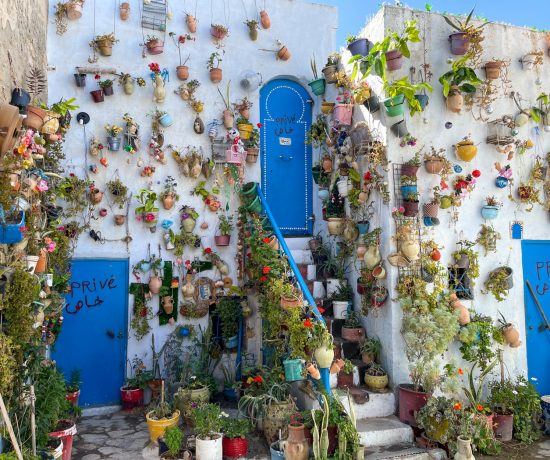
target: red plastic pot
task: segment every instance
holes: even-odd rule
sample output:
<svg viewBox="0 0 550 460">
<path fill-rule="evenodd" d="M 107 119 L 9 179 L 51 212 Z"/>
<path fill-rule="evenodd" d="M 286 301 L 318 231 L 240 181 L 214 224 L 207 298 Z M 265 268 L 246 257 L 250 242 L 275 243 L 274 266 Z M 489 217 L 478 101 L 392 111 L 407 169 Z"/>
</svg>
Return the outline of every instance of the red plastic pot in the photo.
<svg viewBox="0 0 550 460">
<path fill-rule="evenodd" d="M 120 390 L 121 392 L 121 398 L 122 406 L 123 410 L 129 410 L 143 405 L 144 391 L 143 389 L 128 389 L 122 386 Z"/>
<path fill-rule="evenodd" d="M 493 421 L 493 430 L 496 438 L 503 442 L 511 441 L 513 434 L 513 415 L 502 415 L 494 414 Z"/>
<path fill-rule="evenodd" d="M 230 242 L 230 235 L 218 235 L 214 237 L 216 246 L 228 246 Z"/>
<path fill-rule="evenodd" d="M 75 391 L 77 392 L 73 392 L 67 393 L 66 398 L 66 400 L 70 402 L 73 407 L 78 407 L 79 398 L 80 394 L 80 390 Z"/>
<path fill-rule="evenodd" d="M 409 217 L 415 217 L 418 213 L 419 206 L 419 202 L 409 201 L 405 201 L 403 202 L 404 212 L 404 216 Z"/>
<path fill-rule="evenodd" d="M 415 165 L 411 165 L 403 164 L 401 167 L 401 176 L 409 176 L 411 177 L 416 176 L 419 167 Z"/>
<path fill-rule="evenodd" d="M 401 384 L 399 387 L 399 417 L 400 421 L 414 427 L 418 427 L 415 417 L 416 413 L 423 407 L 425 406 L 431 394 L 414 390 L 412 384 Z"/>
<path fill-rule="evenodd" d="M 91 91 L 90 93 L 95 103 L 99 103 L 104 101 L 104 97 L 103 90 L 101 89 L 99 90 Z"/>
<path fill-rule="evenodd" d="M 337 384 L 338 388 L 351 387 L 353 387 L 353 373 L 349 373 L 349 374 L 343 372 L 339 372 L 337 376 Z"/>
<path fill-rule="evenodd" d="M 241 457 L 246 458 L 248 451 L 248 442 L 246 438 L 228 438 L 224 436 L 222 442 L 223 454 L 224 458 L 239 458 Z"/>
<path fill-rule="evenodd" d="M 52 437 L 56 437 L 61 439 L 63 443 L 63 449 L 62 460 L 71 460 L 72 452 L 73 437 L 77 432 L 75 423 L 69 420 L 60 420 L 57 425 L 57 431 L 48 434 Z"/>
<path fill-rule="evenodd" d="M 386 66 L 388 71 L 393 71 L 398 70 L 402 67 L 403 57 L 402 53 L 398 50 L 391 50 L 385 53 L 386 61 Z"/>
</svg>

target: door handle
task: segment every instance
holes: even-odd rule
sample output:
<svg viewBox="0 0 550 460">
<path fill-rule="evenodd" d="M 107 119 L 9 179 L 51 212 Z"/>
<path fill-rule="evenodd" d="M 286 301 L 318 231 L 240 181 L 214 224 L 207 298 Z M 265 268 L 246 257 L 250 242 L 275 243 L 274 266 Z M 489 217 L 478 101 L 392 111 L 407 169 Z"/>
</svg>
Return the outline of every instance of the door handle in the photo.
<svg viewBox="0 0 550 460">
<path fill-rule="evenodd" d="M 106 329 L 106 334 L 109 338 L 113 339 L 115 338 L 115 334 L 113 330 L 109 329 L 107 331 Z"/>
<path fill-rule="evenodd" d="M 279 155 L 279 158 L 283 160 L 284 161 L 290 161 L 294 158 L 292 156 L 284 155 Z"/>
</svg>

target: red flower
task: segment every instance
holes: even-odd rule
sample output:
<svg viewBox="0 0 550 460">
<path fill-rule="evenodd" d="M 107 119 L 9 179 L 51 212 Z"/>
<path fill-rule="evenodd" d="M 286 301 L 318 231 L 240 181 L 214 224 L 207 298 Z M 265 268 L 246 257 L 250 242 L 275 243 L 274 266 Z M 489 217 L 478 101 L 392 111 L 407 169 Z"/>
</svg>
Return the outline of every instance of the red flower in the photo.
<svg viewBox="0 0 550 460">
<path fill-rule="evenodd" d="M 478 405 L 476 407 L 479 412 L 482 412 L 484 410 L 484 406 L 480 404 L 476 404 Z"/>
<path fill-rule="evenodd" d="M 146 214 L 145 219 L 148 222 L 152 222 L 156 220 L 156 218 L 155 214 L 151 213 L 147 213 L 149 214 Z"/>
<path fill-rule="evenodd" d="M 462 368 L 458 368 L 458 373 L 459 375 L 463 375 L 464 373 L 463 369 Z"/>
<path fill-rule="evenodd" d="M 260 128 L 262 128 L 264 125 L 261 123 L 257 123 L 257 127 Z"/>
<path fill-rule="evenodd" d="M 204 253 L 206 254 L 210 254 L 212 253 L 212 249 L 209 247 L 208 247 L 204 249 Z"/>
<path fill-rule="evenodd" d="M 258 376 L 255 376 L 253 380 L 255 381 L 253 382 L 259 383 L 263 383 L 263 379 L 260 375 L 256 375 Z"/>
<path fill-rule="evenodd" d="M 472 172 L 472 176 L 476 178 L 480 177 L 481 173 L 480 171 L 476 169 Z"/>
<path fill-rule="evenodd" d="M 269 237 L 265 237 L 264 239 L 263 237 L 263 242 L 267 244 L 271 242 L 269 241 L 271 241 Z"/>
<path fill-rule="evenodd" d="M 325 309 L 321 307 L 318 307 L 319 314 L 320 312 L 322 315 L 325 311 Z"/>
<path fill-rule="evenodd" d="M 304 324 L 303 322 L 304 327 L 308 328 L 312 328 L 313 326 L 313 322 L 312 324 L 311 319 L 307 318 L 304 322 Z"/>
<path fill-rule="evenodd" d="M 263 282 L 267 281 L 267 277 L 266 276 L 262 276 L 261 278 L 260 276 L 260 282 Z"/>
<path fill-rule="evenodd" d="M 367 171 L 364 175 L 364 177 L 363 177 L 365 181 L 367 181 L 371 180 L 372 176 L 371 172 L 369 171 Z"/>
<path fill-rule="evenodd" d="M 94 78 L 97 80 L 98 80 L 102 77 L 98 74 L 96 74 Z"/>
<path fill-rule="evenodd" d="M 440 184 L 441 190 L 444 190 L 448 188 L 448 184 L 444 181 L 441 181 Z"/>
<path fill-rule="evenodd" d="M 271 270 L 272 269 L 268 266 L 264 266 L 262 270 L 262 272 L 264 275 L 269 273 Z"/>
<path fill-rule="evenodd" d="M 153 72 L 157 73 L 160 72 L 160 67 L 158 63 L 153 63 L 149 64 L 149 69 Z"/>
<path fill-rule="evenodd" d="M 455 411 L 456 410 L 460 410 L 462 408 L 462 404 L 460 402 L 456 402 L 458 403 L 455 403 L 453 407 Z"/>
<path fill-rule="evenodd" d="M 180 35 L 178 39 L 178 41 L 180 44 L 184 44 L 186 39 L 185 38 L 184 36 Z"/>
</svg>

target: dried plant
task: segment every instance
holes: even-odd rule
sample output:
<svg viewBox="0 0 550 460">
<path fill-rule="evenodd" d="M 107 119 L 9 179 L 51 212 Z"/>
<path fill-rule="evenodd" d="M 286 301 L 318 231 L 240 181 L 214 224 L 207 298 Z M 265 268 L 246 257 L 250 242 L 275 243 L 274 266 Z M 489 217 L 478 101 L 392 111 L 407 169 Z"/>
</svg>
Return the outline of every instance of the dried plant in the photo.
<svg viewBox="0 0 550 460">
<path fill-rule="evenodd" d="M 47 87 L 47 81 L 46 76 L 43 70 L 37 67 L 30 67 L 26 75 L 26 83 L 28 92 L 30 93 L 33 99 L 40 99 L 40 96 L 46 91 Z"/>
</svg>

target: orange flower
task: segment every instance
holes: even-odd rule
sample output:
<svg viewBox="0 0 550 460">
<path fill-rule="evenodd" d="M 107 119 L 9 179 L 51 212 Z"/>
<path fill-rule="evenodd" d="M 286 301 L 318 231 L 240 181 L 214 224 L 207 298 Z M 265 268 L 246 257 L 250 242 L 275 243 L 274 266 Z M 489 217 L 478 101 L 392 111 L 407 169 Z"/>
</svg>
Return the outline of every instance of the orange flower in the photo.
<svg viewBox="0 0 550 460">
<path fill-rule="evenodd" d="M 484 406 L 480 404 L 479 403 L 476 407 L 479 412 L 483 411 L 484 410 Z"/>
<path fill-rule="evenodd" d="M 458 403 L 455 403 L 453 407 L 455 411 L 456 410 L 460 410 L 462 408 L 462 404 L 460 402 L 456 402 Z"/>
<path fill-rule="evenodd" d="M 313 323 L 312 325 L 311 319 L 307 318 L 304 322 L 303 325 L 307 328 L 311 328 L 313 327 Z"/>
<path fill-rule="evenodd" d="M 458 373 L 459 375 L 463 375 L 464 373 L 463 369 L 462 368 L 458 368 Z"/>
</svg>

